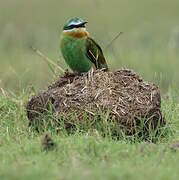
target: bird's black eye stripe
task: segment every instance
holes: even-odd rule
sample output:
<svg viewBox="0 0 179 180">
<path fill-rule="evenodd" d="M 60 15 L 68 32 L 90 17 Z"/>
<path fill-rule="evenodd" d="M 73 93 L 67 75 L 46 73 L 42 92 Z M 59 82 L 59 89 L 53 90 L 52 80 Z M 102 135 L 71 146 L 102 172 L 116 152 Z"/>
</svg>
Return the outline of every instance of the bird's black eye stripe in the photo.
<svg viewBox="0 0 179 180">
<path fill-rule="evenodd" d="M 65 28 L 64 30 L 69 30 L 75 28 L 85 27 L 85 23 L 81 23 L 83 24 L 75 25 L 71 25 Z"/>
</svg>

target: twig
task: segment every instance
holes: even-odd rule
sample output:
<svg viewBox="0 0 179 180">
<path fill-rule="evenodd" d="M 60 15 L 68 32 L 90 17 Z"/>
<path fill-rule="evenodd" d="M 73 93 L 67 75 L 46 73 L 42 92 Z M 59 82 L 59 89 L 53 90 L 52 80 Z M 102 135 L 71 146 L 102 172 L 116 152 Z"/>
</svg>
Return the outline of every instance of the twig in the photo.
<svg viewBox="0 0 179 180">
<path fill-rule="evenodd" d="M 2 88 L 0 88 L 1 91 L 3 96 L 6 97 L 8 97 L 8 95 L 6 91 Z"/>
<path fill-rule="evenodd" d="M 37 48 L 31 47 L 32 50 L 44 60 L 44 61 L 53 65 L 56 67 L 63 73 L 65 72 L 65 70 L 52 60 L 50 59 L 46 56 L 39 50 Z"/>
<path fill-rule="evenodd" d="M 0 91 L 4 97 L 8 97 L 8 93 L 3 89 L 1 83 L 1 79 L 0 81 Z"/>
<path fill-rule="evenodd" d="M 106 51 L 111 45 L 112 45 L 115 40 L 117 40 L 117 38 L 124 32 L 119 32 L 110 42 L 105 48 Z"/>
</svg>

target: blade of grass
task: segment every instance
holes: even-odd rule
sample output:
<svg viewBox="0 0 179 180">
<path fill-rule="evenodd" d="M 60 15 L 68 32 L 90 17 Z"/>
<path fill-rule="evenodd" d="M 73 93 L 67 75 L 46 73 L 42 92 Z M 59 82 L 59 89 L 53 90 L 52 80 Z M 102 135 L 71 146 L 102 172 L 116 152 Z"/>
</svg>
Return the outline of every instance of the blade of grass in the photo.
<svg viewBox="0 0 179 180">
<path fill-rule="evenodd" d="M 48 65 L 52 65 L 56 67 L 63 73 L 65 72 L 65 70 L 52 60 L 46 56 L 39 50 L 37 48 L 31 47 L 32 50 L 45 61 Z"/>
<path fill-rule="evenodd" d="M 107 51 L 107 50 L 114 42 L 114 41 L 118 39 L 118 37 L 124 32 L 119 32 L 109 43 L 105 48 L 105 51 Z"/>
</svg>

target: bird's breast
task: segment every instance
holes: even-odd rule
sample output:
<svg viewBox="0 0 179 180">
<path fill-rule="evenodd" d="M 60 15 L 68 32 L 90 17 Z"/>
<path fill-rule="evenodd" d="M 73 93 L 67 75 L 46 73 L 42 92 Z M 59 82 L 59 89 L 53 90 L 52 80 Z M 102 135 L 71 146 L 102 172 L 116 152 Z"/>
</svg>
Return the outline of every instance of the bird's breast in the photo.
<svg viewBox="0 0 179 180">
<path fill-rule="evenodd" d="M 67 36 L 71 36 L 71 37 L 76 39 L 77 37 L 77 39 L 80 38 L 84 38 L 89 36 L 89 33 L 85 30 L 82 28 L 78 28 L 77 30 L 67 31 L 69 30 L 62 32 Z"/>
<path fill-rule="evenodd" d="M 77 38 L 77 39 L 70 36 L 69 36 L 66 35 L 62 37 L 61 42 L 61 49 L 62 53 L 67 61 L 78 61 L 78 59 L 84 59 L 85 55 L 85 51 L 86 49 L 85 45 L 86 39 L 84 38 Z"/>
<path fill-rule="evenodd" d="M 63 34 L 61 41 L 61 51 L 64 58 L 66 62 L 70 67 L 73 71 L 82 72 L 87 72 L 91 67 L 91 63 L 87 57 L 86 54 L 86 38 L 74 38 L 70 36 L 65 35 L 65 37 Z"/>
</svg>

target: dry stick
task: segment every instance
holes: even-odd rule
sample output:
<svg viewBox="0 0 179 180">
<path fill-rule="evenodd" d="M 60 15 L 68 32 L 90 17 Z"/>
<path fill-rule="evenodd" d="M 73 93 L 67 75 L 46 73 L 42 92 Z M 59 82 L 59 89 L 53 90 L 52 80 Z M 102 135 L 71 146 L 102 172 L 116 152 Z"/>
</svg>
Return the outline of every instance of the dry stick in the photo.
<svg viewBox="0 0 179 180">
<path fill-rule="evenodd" d="M 112 44 L 123 32 L 119 32 L 110 42 L 105 48 L 106 51 Z"/>
<path fill-rule="evenodd" d="M 2 83 L 0 79 L 0 94 L 1 92 L 4 97 L 8 97 L 8 93 L 2 88 Z"/>
<path fill-rule="evenodd" d="M 1 87 L 0 86 L 0 91 L 1 91 L 3 96 L 6 97 L 8 97 L 8 95 L 6 91 Z"/>
<path fill-rule="evenodd" d="M 44 60 L 48 63 L 49 63 L 55 66 L 56 67 L 63 73 L 66 71 L 57 64 L 58 63 L 52 62 L 54 61 L 50 59 L 46 56 L 39 50 L 37 48 L 31 47 L 32 50 Z"/>
</svg>

